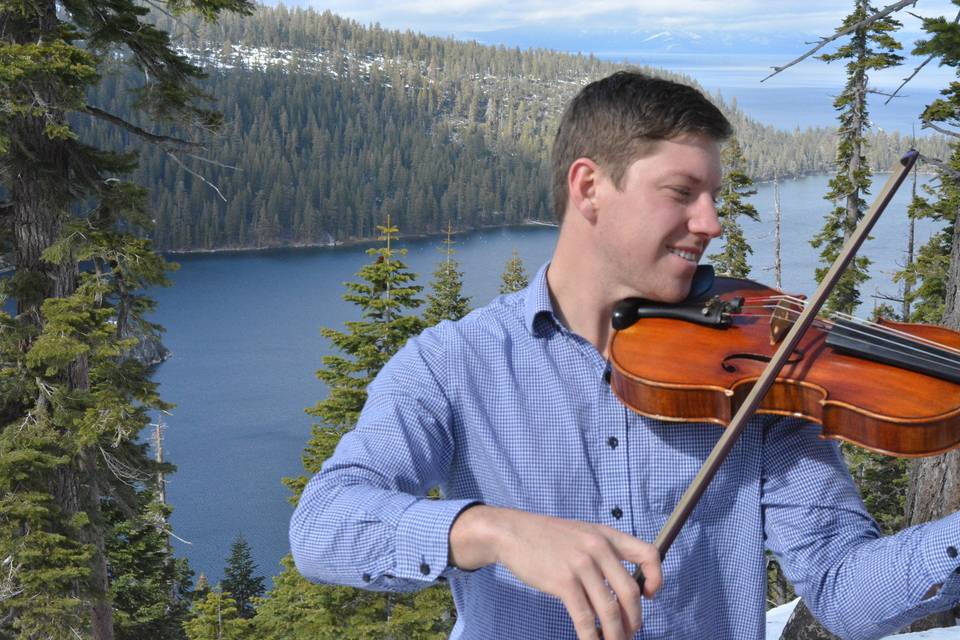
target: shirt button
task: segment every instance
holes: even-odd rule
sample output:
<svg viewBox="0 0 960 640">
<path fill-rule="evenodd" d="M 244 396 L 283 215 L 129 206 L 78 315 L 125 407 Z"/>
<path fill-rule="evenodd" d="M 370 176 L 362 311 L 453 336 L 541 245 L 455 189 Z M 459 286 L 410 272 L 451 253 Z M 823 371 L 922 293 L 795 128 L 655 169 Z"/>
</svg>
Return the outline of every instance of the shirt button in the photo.
<svg viewBox="0 0 960 640">
<path fill-rule="evenodd" d="M 430 566 L 426 563 L 422 563 L 419 568 L 420 568 L 420 572 L 424 575 L 428 575 L 431 571 Z"/>
<path fill-rule="evenodd" d="M 362 579 L 365 583 L 369 583 L 372 579 L 370 574 L 368 573 L 363 573 L 362 575 Z"/>
<path fill-rule="evenodd" d="M 951 558 L 953 558 L 957 557 L 958 553 L 958 551 L 956 547 L 952 546 L 948 546 L 946 550 L 947 555 Z"/>
<path fill-rule="evenodd" d="M 622 510 L 618 505 L 611 510 L 611 514 L 614 518 L 618 520 L 622 518 L 623 514 Z"/>
<path fill-rule="evenodd" d="M 607 441 L 608 446 L 612 449 L 616 449 L 619 443 L 618 439 L 614 436 L 610 436 Z"/>
</svg>

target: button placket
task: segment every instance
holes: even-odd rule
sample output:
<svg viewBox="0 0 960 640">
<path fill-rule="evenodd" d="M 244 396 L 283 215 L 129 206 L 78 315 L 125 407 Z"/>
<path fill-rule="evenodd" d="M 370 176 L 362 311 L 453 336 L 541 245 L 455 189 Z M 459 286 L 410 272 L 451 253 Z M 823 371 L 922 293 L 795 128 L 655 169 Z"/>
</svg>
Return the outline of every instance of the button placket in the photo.
<svg viewBox="0 0 960 640">
<path fill-rule="evenodd" d="M 599 432 L 594 440 L 601 463 L 597 468 L 604 473 L 600 479 L 602 507 L 599 515 L 602 522 L 626 531 L 631 531 L 630 519 L 623 517 L 629 513 L 629 494 L 630 472 L 625 444 L 625 434 L 626 424 L 623 405 L 615 396 L 604 376 L 604 382 L 600 385 L 598 403 Z"/>
</svg>

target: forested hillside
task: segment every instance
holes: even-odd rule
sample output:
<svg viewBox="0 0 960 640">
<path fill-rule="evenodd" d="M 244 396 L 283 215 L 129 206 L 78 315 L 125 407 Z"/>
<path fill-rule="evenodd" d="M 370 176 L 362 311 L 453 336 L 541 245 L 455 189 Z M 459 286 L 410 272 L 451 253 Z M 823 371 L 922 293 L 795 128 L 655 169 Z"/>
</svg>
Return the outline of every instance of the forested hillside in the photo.
<svg viewBox="0 0 960 640">
<path fill-rule="evenodd" d="M 230 17 L 214 25 L 156 14 L 157 25 L 176 34 L 182 52 L 209 71 L 205 87 L 228 122 L 206 151 L 177 159 L 156 148 L 144 151 L 136 180 L 152 188 L 156 222 L 155 241 L 161 249 L 185 250 L 329 243 L 371 237 L 388 212 L 406 233 L 435 233 L 451 222 L 456 229 L 519 223 L 529 219 L 551 220 L 548 168 L 549 145 L 563 104 L 586 82 L 619 67 L 592 57 L 538 50 L 522 51 L 367 27 L 328 13 L 261 7 L 252 17 Z M 728 105 L 724 105 L 735 125 L 751 177 L 758 179 L 831 171 L 836 147 L 832 129 L 783 132 L 750 120 Z M 119 74 L 106 79 L 90 98 L 90 103 L 124 115 L 127 79 Z M 908 143 L 896 134 L 879 133 L 871 140 L 872 166 L 889 167 Z M 78 122 L 78 129 L 97 144 L 123 150 L 129 142 L 123 133 Z M 942 139 L 922 139 L 923 151 L 939 158 L 947 155 Z"/>
</svg>

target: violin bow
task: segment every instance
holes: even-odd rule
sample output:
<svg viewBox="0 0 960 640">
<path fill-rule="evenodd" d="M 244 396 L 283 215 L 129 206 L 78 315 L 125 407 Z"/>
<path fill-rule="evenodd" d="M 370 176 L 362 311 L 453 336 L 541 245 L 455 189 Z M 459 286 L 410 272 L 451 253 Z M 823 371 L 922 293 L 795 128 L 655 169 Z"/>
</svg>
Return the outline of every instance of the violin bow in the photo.
<svg viewBox="0 0 960 640">
<path fill-rule="evenodd" d="M 919 153 L 911 148 L 900 160 L 900 166 L 893 172 L 875 201 L 844 246 L 841 252 L 800 314 L 732 419 L 698 473 L 679 501 L 657 536 L 654 545 L 663 559 L 704 492 L 769 389 L 773 384 L 780 371 L 829 296 L 843 272 L 851 261 L 884 210 L 918 159 Z M 639 565 L 633 575 L 643 590 L 644 576 Z"/>
</svg>

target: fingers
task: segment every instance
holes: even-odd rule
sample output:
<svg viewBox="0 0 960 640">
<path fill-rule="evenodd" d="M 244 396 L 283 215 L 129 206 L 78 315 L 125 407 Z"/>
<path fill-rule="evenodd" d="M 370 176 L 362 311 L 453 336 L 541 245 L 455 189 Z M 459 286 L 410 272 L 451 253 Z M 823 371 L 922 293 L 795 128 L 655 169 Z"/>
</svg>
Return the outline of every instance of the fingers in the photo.
<svg viewBox="0 0 960 640">
<path fill-rule="evenodd" d="M 578 640 L 601 640 L 596 625 L 596 615 L 589 599 L 581 586 L 560 597 L 574 625 Z M 604 636 L 603 640 L 609 640 Z"/>
<path fill-rule="evenodd" d="M 529 586 L 560 598 L 567 610 L 580 640 L 599 640 L 601 632 L 604 640 L 628 640 L 640 628 L 642 620 L 641 589 L 624 565 L 624 561 L 637 564 L 648 577 L 643 593 L 651 598 L 662 583 L 659 553 L 656 548 L 625 533 L 609 527 L 506 509 L 490 510 L 492 557 Z M 455 536 L 451 531 L 451 546 L 455 547 Z M 455 550 L 451 552 L 458 560 L 462 554 Z M 471 514 L 469 510 L 459 520 Z"/>
<path fill-rule="evenodd" d="M 593 565 L 592 570 L 581 576 L 592 609 L 600 623 L 604 640 L 628 640 L 636 630 L 632 625 L 632 619 L 623 617 L 623 608 L 632 604 L 621 600 L 620 595 L 613 586 L 613 581 L 624 582 L 623 577 L 628 583 L 630 577 L 613 554 L 612 547 L 609 553 L 599 560 L 601 566 Z M 634 594 L 639 602 L 639 589 L 634 588 Z M 618 569 L 620 576 L 613 575 Z M 611 559 L 616 566 L 611 568 Z"/>
<path fill-rule="evenodd" d="M 576 580 L 569 586 L 568 597 L 562 596 L 580 639 L 596 637 L 596 622 L 598 619 L 604 640 L 629 640 L 640 628 L 642 621 L 641 594 L 639 586 L 622 564 L 622 560 L 615 545 L 603 531 L 599 531 L 574 560 Z"/>
<path fill-rule="evenodd" d="M 622 621 L 629 638 L 641 627 L 642 621 L 641 589 L 630 573 L 625 570 L 620 562 L 619 558 L 614 558 L 615 566 L 607 565 L 603 567 L 603 572 L 606 577 L 608 585 L 608 591 L 616 596 L 615 600 L 618 610 L 617 614 Z"/>
<path fill-rule="evenodd" d="M 648 598 L 653 598 L 662 585 L 662 571 L 659 553 L 654 546 L 642 542 L 628 535 L 612 529 L 611 541 L 616 548 L 619 556 L 624 559 L 635 564 L 643 576 L 642 594 Z M 636 583 L 631 576 L 631 582 Z"/>
</svg>

